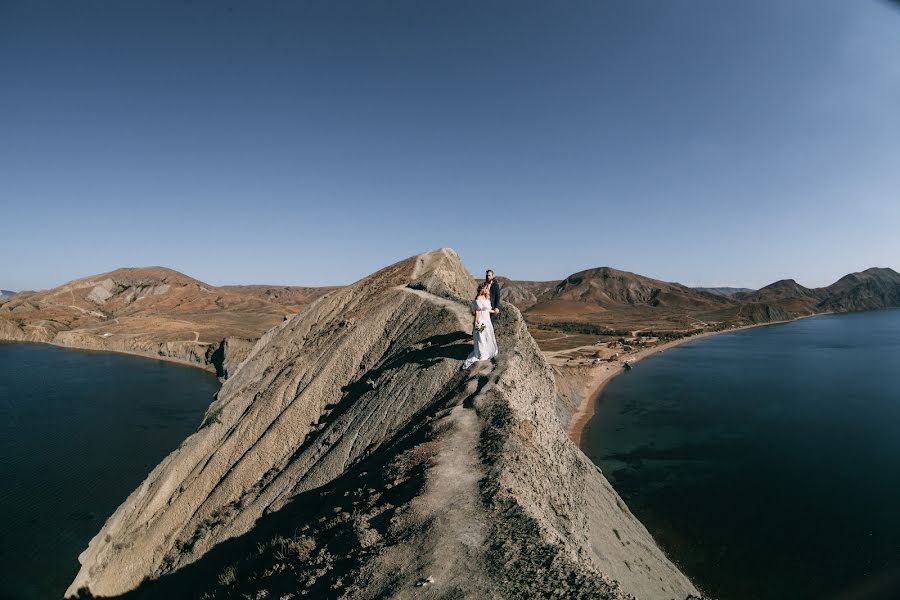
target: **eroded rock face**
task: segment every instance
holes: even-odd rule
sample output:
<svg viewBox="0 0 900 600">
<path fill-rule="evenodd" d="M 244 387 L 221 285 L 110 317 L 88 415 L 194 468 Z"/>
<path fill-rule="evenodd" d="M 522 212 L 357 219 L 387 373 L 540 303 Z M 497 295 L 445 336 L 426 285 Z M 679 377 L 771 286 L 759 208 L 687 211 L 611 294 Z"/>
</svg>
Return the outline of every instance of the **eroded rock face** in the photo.
<svg viewBox="0 0 900 600">
<path fill-rule="evenodd" d="M 401 261 L 315 302 L 301 314 L 273 328 L 260 339 L 220 391 L 201 428 L 161 462 L 117 510 L 79 558 L 82 567 L 66 594 L 109 596 L 144 590 L 153 598 L 176 592 L 206 598 L 289 594 L 304 590 L 316 597 L 412 597 L 425 586 L 434 597 L 536 597 L 551 594 L 588 598 L 684 598 L 697 590 L 668 560 L 592 463 L 567 439 L 557 416 L 558 393 L 551 372 L 514 306 L 505 306 L 498 330 L 501 353 L 497 362 L 477 363 L 471 372 L 458 369 L 471 347 L 466 335 L 472 321 L 464 302 L 472 296 L 472 279 L 451 249 L 441 249 Z"/>
</svg>

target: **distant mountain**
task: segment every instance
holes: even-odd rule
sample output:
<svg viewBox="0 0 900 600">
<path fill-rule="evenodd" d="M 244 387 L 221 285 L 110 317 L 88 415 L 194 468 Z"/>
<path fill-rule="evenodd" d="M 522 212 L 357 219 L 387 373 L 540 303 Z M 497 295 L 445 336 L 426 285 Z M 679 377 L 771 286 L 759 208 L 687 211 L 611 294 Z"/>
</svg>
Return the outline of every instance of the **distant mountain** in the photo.
<svg viewBox="0 0 900 600">
<path fill-rule="evenodd" d="M 17 292 L 6 290 L 4 290 L 0 289 L 0 300 L 4 300 L 14 295 Z"/>
<path fill-rule="evenodd" d="M 795 317 L 826 312 L 848 312 L 900 306 L 900 274 L 889 268 L 871 268 L 861 272 L 848 274 L 829 286 L 818 288 L 807 288 L 790 279 L 781 280 L 751 293 L 734 295 L 739 301 L 762 302 L 776 305 Z"/>
<path fill-rule="evenodd" d="M 706 325 L 708 321 L 721 322 L 728 316 L 720 313 L 736 314 L 735 302 L 724 296 L 690 288 L 681 284 L 666 282 L 609 267 L 600 267 L 575 273 L 558 282 L 534 282 L 506 281 L 502 291 L 503 298 L 519 306 L 533 325 L 552 326 L 574 322 L 584 322 L 608 328 L 633 330 L 638 328 L 691 329 Z M 503 286 L 503 278 L 498 278 Z"/>
<path fill-rule="evenodd" d="M 522 309 L 529 307 L 541 301 L 548 299 L 559 282 L 557 281 L 523 281 L 511 280 L 505 277 L 496 277 L 501 286 L 501 299 L 511 303 Z"/>
<path fill-rule="evenodd" d="M 739 293 L 734 296 L 738 301 L 769 303 L 780 307 L 789 313 L 795 316 L 810 315 L 818 312 L 817 307 L 823 296 L 822 291 L 804 287 L 792 279 L 783 279 L 775 282 L 757 290 L 747 293 Z"/>
<path fill-rule="evenodd" d="M 234 360 L 249 351 L 256 339 L 286 316 L 300 311 L 311 302 L 335 288 L 321 288 L 270 286 L 213 286 L 163 266 L 121 269 L 75 280 L 53 289 L 35 292 L 20 292 L 0 305 L 0 338 L 49 342 L 67 346 L 124 351 L 184 361 L 218 369 L 224 375 L 227 351 Z"/>
<path fill-rule="evenodd" d="M 861 272 L 849 274 L 826 288 L 827 293 L 819 305 L 820 312 L 843 312 L 875 309 L 900 306 L 900 274 L 889 268 L 871 268 Z"/>
<path fill-rule="evenodd" d="M 665 282 L 636 274 L 607 267 L 602 267 L 582 271 L 569 276 L 557 285 L 548 302 L 576 302 L 600 306 L 607 309 L 625 306 L 673 306 L 722 305 L 728 303 L 720 296 L 692 289 L 681 284 Z"/>
<path fill-rule="evenodd" d="M 575 273 L 558 282 L 515 281 L 500 277 L 503 299 L 517 305 L 532 324 L 553 327 L 573 322 L 591 324 L 608 328 L 633 330 L 650 328 L 692 330 L 777 321 L 826 312 L 841 312 L 900 306 L 900 274 L 888 268 L 874 268 L 851 274 L 824 288 L 807 288 L 790 279 L 780 280 L 758 290 L 739 288 L 693 288 L 607 267 L 601 267 Z"/>
<path fill-rule="evenodd" d="M 693 287 L 694 290 L 706 292 L 727 297 L 731 297 L 739 293 L 748 293 L 754 291 L 750 288 L 726 287 Z"/>
<path fill-rule="evenodd" d="M 536 310 L 551 310 L 576 304 L 606 309 L 644 305 L 648 306 L 709 305 L 720 306 L 725 302 L 717 297 L 722 295 L 692 288 L 676 283 L 670 283 L 607 267 L 601 267 L 583 271 L 570 275 L 562 281 L 517 281 L 499 277 L 503 299 L 515 304 L 521 308 L 529 308 L 540 305 Z"/>
</svg>

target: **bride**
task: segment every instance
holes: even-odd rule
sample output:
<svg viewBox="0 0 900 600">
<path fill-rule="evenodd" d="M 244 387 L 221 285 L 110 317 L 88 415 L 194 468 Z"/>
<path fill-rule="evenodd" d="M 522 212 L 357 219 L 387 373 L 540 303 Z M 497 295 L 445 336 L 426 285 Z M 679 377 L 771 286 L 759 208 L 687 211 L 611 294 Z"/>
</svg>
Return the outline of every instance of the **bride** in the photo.
<svg viewBox="0 0 900 600">
<path fill-rule="evenodd" d="M 474 362 L 488 360 L 496 356 L 498 351 L 494 329 L 490 317 L 492 313 L 496 314 L 500 310 L 492 309 L 489 297 L 489 287 L 487 282 L 481 282 L 476 298 L 472 302 L 472 308 L 474 312 L 473 335 L 473 350 L 461 367 L 467 370 Z"/>
</svg>

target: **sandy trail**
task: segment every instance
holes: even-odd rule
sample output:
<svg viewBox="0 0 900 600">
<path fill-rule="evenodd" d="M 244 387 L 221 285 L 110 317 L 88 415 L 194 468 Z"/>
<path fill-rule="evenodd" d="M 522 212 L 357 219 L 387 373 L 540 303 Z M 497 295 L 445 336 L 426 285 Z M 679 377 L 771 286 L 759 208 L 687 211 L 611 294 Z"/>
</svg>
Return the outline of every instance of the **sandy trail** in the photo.
<svg viewBox="0 0 900 600">
<path fill-rule="evenodd" d="M 485 562 L 484 545 L 487 535 L 485 515 L 478 501 L 480 497 L 478 484 L 484 475 L 478 456 L 478 442 L 482 426 L 474 409 L 458 405 L 452 409 L 445 421 L 452 429 L 449 435 L 444 438 L 430 471 L 424 493 L 414 501 L 412 507 L 422 520 L 433 519 L 429 537 L 435 542 L 431 549 L 428 565 L 435 589 L 449 592 L 459 583 L 447 578 L 451 574 L 469 573 Z"/>
<path fill-rule="evenodd" d="M 414 294 L 424 298 L 435 304 L 447 309 L 458 318 L 462 330 L 468 331 L 472 316 L 461 303 L 437 296 L 428 292 L 411 288 L 404 286 L 397 286 L 397 288 L 405 292 Z"/>
</svg>

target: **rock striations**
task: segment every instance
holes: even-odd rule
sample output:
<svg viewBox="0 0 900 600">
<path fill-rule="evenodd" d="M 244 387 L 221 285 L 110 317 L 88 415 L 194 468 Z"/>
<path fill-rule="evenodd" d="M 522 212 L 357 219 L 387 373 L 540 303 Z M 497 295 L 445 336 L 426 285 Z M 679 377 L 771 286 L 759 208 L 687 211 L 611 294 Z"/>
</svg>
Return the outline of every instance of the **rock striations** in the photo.
<svg viewBox="0 0 900 600">
<path fill-rule="evenodd" d="M 477 363 L 471 372 L 459 369 L 471 345 L 466 336 L 471 322 L 464 300 L 473 296 L 472 279 L 452 250 L 441 249 L 401 261 L 316 301 L 303 312 L 266 332 L 218 394 L 200 428 L 163 460 L 115 512 L 79 557 L 82 567 L 66 594 L 82 597 L 423 598 L 598 598 L 683 599 L 697 591 L 688 579 L 669 561 L 598 470 L 567 437 L 556 415 L 558 393 L 552 373 L 515 307 L 505 305 L 498 329 L 501 354 L 496 362 Z"/>
</svg>

